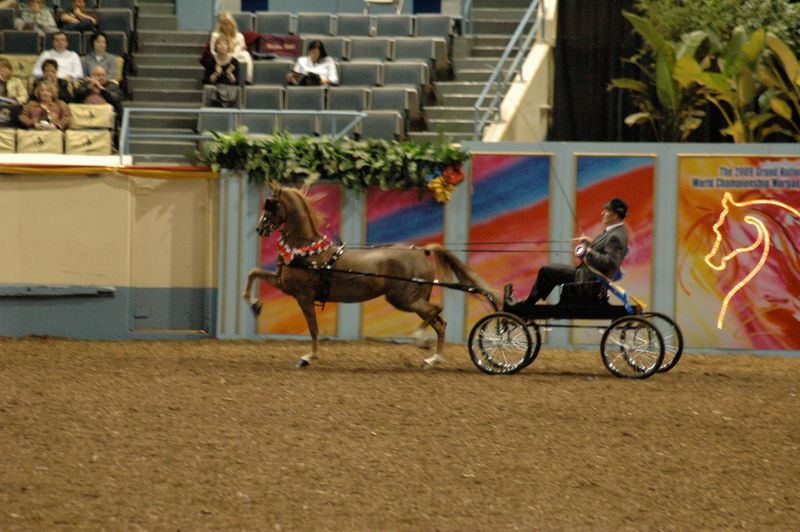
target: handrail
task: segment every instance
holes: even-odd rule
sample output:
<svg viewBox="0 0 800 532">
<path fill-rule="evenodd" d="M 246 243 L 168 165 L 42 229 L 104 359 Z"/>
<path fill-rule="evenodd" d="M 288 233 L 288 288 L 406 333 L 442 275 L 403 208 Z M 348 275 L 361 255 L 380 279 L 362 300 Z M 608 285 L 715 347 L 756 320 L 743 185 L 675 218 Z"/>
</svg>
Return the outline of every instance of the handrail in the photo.
<svg viewBox="0 0 800 532">
<path fill-rule="evenodd" d="M 500 103 L 506 92 L 508 86 L 521 71 L 522 64 L 531 46 L 532 41 L 541 33 L 544 39 L 545 17 L 544 0 L 534 0 L 530 5 L 506 47 L 502 55 L 473 108 L 475 125 L 474 138 L 480 141 L 484 127 L 500 112 Z M 527 25 L 534 14 L 538 14 L 533 26 L 522 44 L 507 73 L 501 78 L 503 68 L 510 56 L 514 47 L 520 40 Z M 493 98 L 486 111 L 482 113 L 481 111 L 495 84 L 499 85 L 495 90 Z"/>
<path fill-rule="evenodd" d="M 462 5 L 461 17 L 462 19 L 462 35 L 472 35 L 473 31 L 472 16 L 473 0 L 465 0 Z"/>
<path fill-rule="evenodd" d="M 332 136 L 334 140 L 341 138 L 349 133 L 368 115 L 364 112 L 352 111 L 285 110 L 271 109 L 244 109 L 199 107 L 195 108 L 177 107 L 125 107 L 123 111 L 118 144 L 118 153 L 120 158 L 131 155 L 129 152 L 131 139 L 169 139 L 192 140 L 206 140 L 213 137 L 208 134 L 199 133 L 191 134 L 167 133 L 130 133 L 130 119 L 132 114 L 147 114 L 158 113 L 181 114 L 224 114 L 228 116 L 229 131 L 236 129 L 236 119 L 242 115 L 316 115 L 333 117 L 333 128 L 335 132 Z M 346 120 L 350 119 L 340 131 L 337 127 L 336 117 L 344 116 Z"/>
</svg>

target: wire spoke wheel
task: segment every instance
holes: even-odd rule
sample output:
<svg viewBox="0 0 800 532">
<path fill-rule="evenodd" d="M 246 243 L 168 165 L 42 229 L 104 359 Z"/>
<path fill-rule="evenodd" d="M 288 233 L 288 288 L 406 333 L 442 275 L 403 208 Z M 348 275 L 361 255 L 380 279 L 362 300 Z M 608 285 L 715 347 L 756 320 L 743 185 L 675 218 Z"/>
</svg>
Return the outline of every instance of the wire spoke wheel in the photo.
<svg viewBox="0 0 800 532">
<path fill-rule="evenodd" d="M 613 321 L 604 333 L 601 342 L 601 353 L 604 364 L 611 373 L 618 377 L 631 378 L 646 378 L 658 371 L 664 358 L 665 348 L 664 341 L 661 334 L 654 324 L 643 318 L 632 316 L 626 316 Z"/>
<path fill-rule="evenodd" d="M 658 372 L 667 372 L 677 364 L 681 357 L 684 346 L 682 332 L 675 322 L 670 318 L 663 314 L 655 312 L 646 312 L 639 315 L 655 326 L 661 334 L 664 342 L 665 354 Z"/>
<path fill-rule="evenodd" d="M 480 319 L 472 329 L 469 336 L 468 346 L 472 362 L 483 372 L 493 374 L 514 374 L 530 364 L 539 352 L 541 341 L 538 326 L 531 326 L 535 333 L 533 338 L 527 324 L 520 318 L 512 314 L 502 312 L 490 314 Z"/>
</svg>

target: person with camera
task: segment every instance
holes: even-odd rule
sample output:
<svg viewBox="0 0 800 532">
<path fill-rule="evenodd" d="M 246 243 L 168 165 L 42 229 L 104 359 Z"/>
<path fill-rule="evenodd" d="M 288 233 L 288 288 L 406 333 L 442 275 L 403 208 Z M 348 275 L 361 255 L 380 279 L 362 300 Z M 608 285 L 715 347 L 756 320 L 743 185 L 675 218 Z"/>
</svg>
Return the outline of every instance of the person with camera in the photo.
<svg viewBox="0 0 800 532">
<path fill-rule="evenodd" d="M 287 83 L 290 85 L 338 85 L 339 81 L 338 70 L 335 62 L 327 53 L 324 44 L 319 40 L 312 40 L 308 47 L 307 55 L 299 57 L 293 67 L 292 71 L 287 74 Z"/>
<path fill-rule="evenodd" d="M 46 80 L 39 83 L 36 89 L 36 100 L 29 101 L 24 107 L 19 116 L 19 121 L 26 129 L 51 130 L 55 129 L 64 130 L 69 127 L 70 119 L 69 107 L 57 97 L 59 91 L 54 84 Z"/>
</svg>

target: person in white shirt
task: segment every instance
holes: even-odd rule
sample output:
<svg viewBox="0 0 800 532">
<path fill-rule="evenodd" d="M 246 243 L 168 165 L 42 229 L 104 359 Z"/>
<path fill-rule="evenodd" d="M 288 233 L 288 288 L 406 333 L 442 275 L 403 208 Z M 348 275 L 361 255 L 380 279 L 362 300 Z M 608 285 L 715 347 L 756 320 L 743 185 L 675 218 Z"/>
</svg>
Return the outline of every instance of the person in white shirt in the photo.
<svg viewBox="0 0 800 532">
<path fill-rule="evenodd" d="M 323 43 L 319 40 L 314 40 L 309 44 L 307 55 L 299 57 L 292 70 L 287 75 L 287 82 L 292 85 L 337 85 L 339 82 L 338 70 L 335 62 L 332 58 L 328 56 Z"/>
<path fill-rule="evenodd" d="M 65 32 L 58 32 L 53 35 L 52 42 L 53 49 L 42 51 L 32 70 L 32 74 L 34 78 L 39 78 L 43 77 L 42 65 L 46 59 L 54 59 L 58 64 L 58 78 L 72 82 L 76 82 L 84 77 L 84 73 L 80 57 L 77 53 L 68 49 L 68 41 Z"/>
<path fill-rule="evenodd" d="M 567 283 L 591 283 L 597 280 L 595 271 L 613 280 L 619 273 L 621 264 L 628 252 L 628 233 L 623 222 L 628 212 L 627 204 L 619 198 L 612 198 L 602 209 L 601 214 L 604 231 L 592 240 L 584 234 L 577 238 L 580 243 L 575 252 L 582 262 L 578 267 L 564 264 L 549 264 L 542 267 L 528 297 L 520 301 L 514 301 L 512 295 L 512 285 L 505 285 L 505 294 L 504 311 L 523 314 L 531 309 L 539 300 L 546 299 L 557 285 Z"/>
</svg>

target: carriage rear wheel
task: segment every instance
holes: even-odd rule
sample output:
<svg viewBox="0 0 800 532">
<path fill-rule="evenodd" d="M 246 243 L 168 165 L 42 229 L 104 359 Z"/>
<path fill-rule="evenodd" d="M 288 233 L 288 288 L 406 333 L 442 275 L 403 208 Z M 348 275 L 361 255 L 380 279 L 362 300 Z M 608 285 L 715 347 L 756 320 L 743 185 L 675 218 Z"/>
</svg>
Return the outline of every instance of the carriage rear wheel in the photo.
<svg viewBox="0 0 800 532">
<path fill-rule="evenodd" d="M 655 325 L 643 318 L 635 316 L 626 316 L 613 321 L 603 334 L 601 342 L 601 353 L 603 361 L 608 370 L 617 377 L 632 378 L 646 378 L 658 371 L 664 358 L 665 349 L 663 337 Z"/>
<path fill-rule="evenodd" d="M 487 315 L 480 319 L 472 329 L 469 336 L 468 347 L 472 361 L 481 371 L 491 374 L 514 374 L 530 364 L 538 354 L 541 344 L 541 339 L 538 327 L 534 324 L 530 325 L 534 332 L 532 337 L 528 324 L 517 316 L 509 313 L 498 312 Z"/>
<path fill-rule="evenodd" d="M 677 364 L 681 357 L 684 345 L 682 333 L 680 329 L 674 321 L 666 315 L 656 312 L 645 312 L 640 315 L 654 325 L 660 332 L 664 341 L 665 353 L 659 372 L 667 372 Z"/>
</svg>

